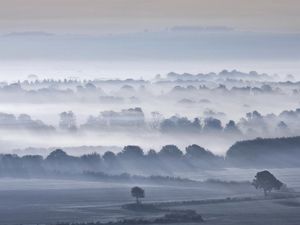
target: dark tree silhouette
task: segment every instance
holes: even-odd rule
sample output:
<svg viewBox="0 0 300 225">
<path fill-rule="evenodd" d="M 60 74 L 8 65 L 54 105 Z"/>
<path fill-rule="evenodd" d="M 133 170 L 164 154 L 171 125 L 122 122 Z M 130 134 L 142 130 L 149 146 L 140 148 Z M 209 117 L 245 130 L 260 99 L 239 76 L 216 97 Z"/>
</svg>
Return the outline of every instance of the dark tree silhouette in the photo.
<svg viewBox="0 0 300 225">
<path fill-rule="evenodd" d="M 167 145 L 163 146 L 159 153 L 159 156 L 163 158 L 170 159 L 181 159 L 183 155 L 182 151 L 175 145 Z"/>
<path fill-rule="evenodd" d="M 212 132 L 216 132 L 224 130 L 223 129 L 222 124 L 220 120 L 212 117 L 211 117 L 204 119 L 204 124 L 203 131 L 208 133 Z"/>
<path fill-rule="evenodd" d="M 258 172 L 255 177 L 255 178 L 252 183 L 255 188 L 258 189 L 263 189 L 264 191 L 264 195 L 267 196 L 267 194 L 271 192 L 273 189 L 278 190 L 282 187 L 283 183 L 277 179 L 276 178 L 274 175 L 269 172 L 270 171 L 265 170 L 265 171 Z"/>
<path fill-rule="evenodd" d="M 115 153 L 111 152 L 112 151 L 109 151 L 105 152 L 102 158 L 103 158 L 105 162 L 109 163 L 109 164 L 115 161 L 116 161 L 117 157 L 116 157 Z"/>
<path fill-rule="evenodd" d="M 136 199 L 136 204 L 140 204 L 141 203 L 139 199 L 142 198 L 146 197 L 145 196 L 145 192 L 144 189 L 141 188 L 136 186 L 137 187 L 133 187 L 131 190 L 131 194 L 133 198 L 134 196 Z"/>
<path fill-rule="evenodd" d="M 117 155 L 123 159 L 127 159 L 132 160 L 140 159 L 144 156 L 144 152 L 143 151 L 139 146 L 129 145 L 127 146 L 125 146 L 122 152 L 121 152 Z"/>
<path fill-rule="evenodd" d="M 64 160 L 68 158 L 68 157 L 67 153 L 60 149 L 56 149 L 56 150 L 52 152 L 47 156 L 46 160 L 51 161 Z"/>
<path fill-rule="evenodd" d="M 294 167 L 300 167 L 300 161 L 298 160 L 300 157 L 300 153 L 299 149 L 300 143 L 300 137 L 298 136 L 296 137 L 270 138 L 262 139 L 264 138 L 259 138 L 252 140 L 241 141 L 237 142 L 233 145 L 229 149 L 226 154 L 226 160 L 236 166 L 241 167 L 248 167 L 271 168 Z"/>
<path fill-rule="evenodd" d="M 185 156 L 189 159 L 213 159 L 217 157 L 211 152 L 198 145 L 194 144 L 192 145 L 191 145 L 186 148 L 186 152 Z"/>
<path fill-rule="evenodd" d="M 236 124 L 233 120 L 230 120 L 226 125 L 224 129 L 224 132 L 228 134 L 234 134 L 239 135 L 237 134 L 242 134 L 242 133 Z"/>
<path fill-rule="evenodd" d="M 146 157 L 149 159 L 153 160 L 157 160 L 158 159 L 158 155 L 155 150 L 151 149 L 150 149 L 147 154 Z"/>
</svg>

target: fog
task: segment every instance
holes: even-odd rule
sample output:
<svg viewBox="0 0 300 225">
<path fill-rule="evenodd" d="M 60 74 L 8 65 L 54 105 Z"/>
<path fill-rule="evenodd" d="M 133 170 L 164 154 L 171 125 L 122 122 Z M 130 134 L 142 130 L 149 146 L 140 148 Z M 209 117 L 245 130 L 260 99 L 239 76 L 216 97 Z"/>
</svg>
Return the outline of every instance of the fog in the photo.
<svg viewBox="0 0 300 225">
<path fill-rule="evenodd" d="M 261 73 L 277 74 L 283 77 L 288 74 L 293 74 L 298 80 L 300 74 L 299 59 L 289 59 L 273 60 L 267 59 L 263 60 L 249 59 L 235 59 L 209 60 L 205 59 L 197 60 L 190 59 L 172 60 L 173 59 L 159 60 L 150 59 L 144 60 L 139 59 L 133 60 L 82 60 L 54 60 L 37 59 L 28 60 L 20 59 L 18 60 L 5 58 L 0 61 L 0 77 L 2 81 L 6 80 L 15 82 L 27 79 L 30 74 L 36 75 L 41 79 L 61 79 L 65 78 L 90 79 L 120 79 L 133 78 L 137 79 L 142 78 L 147 79 L 151 79 L 157 74 L 165 75 L 171 71 L 182 73 L 188 72 L 194 74 L 201 73 L 217 72 L 226 68 L 230 70 L 235 69 L 242 71 L 248 71 L 255 70 Z"/>
<path fill-rule="evenodd" d="M 29 147 L 44 148 L 90 146 L 113 146 L 138 145 L 146 149 L 158 149 L 167 144 L 174 144 L 183 148 L 188 144 L 197 144 L 206 148 L 218 155 L 224 155 L 231 145 L 238 141 L 257 138 L 270 138 L 299 135 L 298 122 L 300 114 L 298 97 L 300 90 L 297 77 L 291 74 L 281 75 L 254 72 L 246 72 L 222 70 L 221 72 L 197 73 L 176 73 L 172 72 L 165 75 L 155 75 L 150 79 L 93 79 L 79 80 L 75 78 L 63 79 L 42 79 L 32 74 L 26 80 L 15 82 L 2 82 L 0 86 L 0 111 L 1 153 L 7 153 L 12 152 L 16 149 L 24 149 Z"/>
<path fill-rule="evenodd" d="M 42 0 L 11 0 L 1 4 L 0 11 L 0 225 L 144 225 L 180 224 L 233 225 L 249 224 L 258 225 L 300 225 L 300 187 L 300 48 L 299 3 L 295 0 L 280 1 L 264 0 L 247 2 L 238 0 L 176 0 L 149 1 L 145 0 Z"/>
<path fill-rule="evenodd" d="M 229 218 L 239 224 L 247 219 L 233 214 L 224 204 L 229 204 L 237 210 L 247 206 L 247 218 L 255 216 L 264 223 L 268 217 L 257 212 L 257 204 L 261 202 L 271 215 L 278 215 L 279 210 L 298 222 L 298 211 L 286 209 L 298 204 L 299 177 L 300 111 L 300 82 L 295 74 L 278 74 L 253 71 L 247 72 L 223 69 L 217 72 L 202 72 L 188 73 L 170 72 L 142 77 L 133 75 L 126 78 L 79 78 L 71 76 L 64 79 L 33 74 L 17 81 L 5 80 L 0 83 L 0 196 L 0 224 L 61 224 L 57 221 L 69 223 L 101 221 L 101 224 L 136 223 L 139 219 L 141 224 L 156 221 L 187 221 L 214 221 L 219 220 L 221 224 Z M 269 170 L 279 179 L 280 187 L 268 192 L 264 198 L 262 190 L 256 189 L 252 181 L 259 170 Z M 137 185 L 147 192 L 142 204 L 133 204 L 130 189 Z M 18 219 L 13 218 L 17 212 Z"/>
</svg>

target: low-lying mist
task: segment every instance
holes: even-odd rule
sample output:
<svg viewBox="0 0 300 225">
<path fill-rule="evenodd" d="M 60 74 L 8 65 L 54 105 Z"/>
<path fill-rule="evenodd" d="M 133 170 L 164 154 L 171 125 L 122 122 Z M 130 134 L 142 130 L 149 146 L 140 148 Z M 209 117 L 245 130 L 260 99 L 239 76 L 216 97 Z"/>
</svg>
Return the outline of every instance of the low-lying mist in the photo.
<svg viewBox="0 0 300 225">
<path fill-rule="evenodd" d="M 219 155 L 224 155 L 227 149 L 237 141 L 258 138 L 271 138 L 287 136 L 296 136 L 300 134 L 298 121 L 300 116 L 298 97 L 300 92 L 300 84 L 293 75 L 282 77 L 272 74 L 260 73 L 253 71 L 246 73 L 235 70 L 231 71 L 224 70 L 218 73 L 178 74 L 173 72 L 164 76 L 158 75 L 151 79 L 113 79 L 79 80 L 75 78 L 61 80 L 47 79 L 40 80 L 37 75 L 31 74 L 27 80 L 12 83 L 3 81 L 0 85 L 0 144 L 2 153 L 30 147 L 45 148 L 87 146 L 112 146 L 121 147 L 125 145 L 137 145 L 147 149 L 158 149 L 167 144 L 174 144 L 182 148 L 189 144 L 198 144 Z"/>
</svg>

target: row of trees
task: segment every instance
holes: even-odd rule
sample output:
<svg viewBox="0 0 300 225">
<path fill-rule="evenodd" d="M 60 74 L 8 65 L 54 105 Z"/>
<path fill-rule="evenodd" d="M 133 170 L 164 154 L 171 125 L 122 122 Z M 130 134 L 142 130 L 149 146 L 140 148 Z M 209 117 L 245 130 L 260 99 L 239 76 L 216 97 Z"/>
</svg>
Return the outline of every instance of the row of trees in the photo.
<svg viewBox="0 0 300 225">
<path fill-rule="evenodd" d="M 96 131 L 114 131 L 119 130 L 125 132 L 137 132 L 141 131 L 146 132 L 150 130 L 162 132 L 162 134 L 194 135 L 202 134 L 203 135 L 223 135 L 231 137 L 239 137 L 244 136 L 248 137 L 267 136 L 273 135 L 280 136 L 289 136 L 300 131 L 298 121 L 300 117 L 300 108 L 293 111 L 284 111 L 277 116 L 273 114 L 263 115 L 256 111 L 251 112 L 246 114 L 245 118 L 241 118 L 237 124 L 233 119 L 224 125 L 221 120 L 214 117 L 218 114 L 211 111 L 205 117 L 190 119 L 186 117 L 177 116 L 173 116 L 169 118 L 164 118 L 164 116 L 158 112 L 152 112 L 149 121 L 141 108 L 137 107 L 135 108 L 124 109 L 120 111 L 103 111 L 97 116 L 89 116 L 86 122 L 82 124 L 77 124 L 76 116 L 74 112 L 70 111 L 63 112 L 59 114 L 59 129 L 72 132 L 89 130 Z M 41 121 L 32 119 L 28 114 L 21 114 L 17 116 L 13 114 L 0 113 L 0 129 L 23 129 L 33 131 L 55 132 L 56 128 Z"/>
<path fill-rule="evenodd" d="M 132 145 L 125 146 L 122 151 L 115 153 L 111 151 L 107 151 L 102 155 L 96 153 L 83 155 L 79 157 L 69 155 L 62 150 L 58 149 L 52 152 L 45 158 L 39 155 L 29 155 L 21 156 L 9 154 L 4 154 L 0 155 L 0 175 L 4 176 L 45 173 L 53 171 L 65 173 L 82 173 L 86 171 L 110 173 L 114 173 L 149 174 L 147 175 L 156 174 L 173 175 L 178 172 L 191 171 L 196 171 L 199 169 L 211 169 L 229 167 L 275 168 L 288 167 L 300 167 L 300 161 L 299 159 L 300 155 L 299 149 L 300 137 L 293 137 L 289 138 L 265 139 L 257 139 L 249 141 L 238 142 L 229 149 L 225 158 L 214 154 L 198 145 L 191 145 L 187 147 L 184 152 L 175 145 L 168 145 L 164 146 L 158 151 L 151 149 L 145 153 L 141 147 Z"/>
<path fill-rule="evenodd" d="M 173 116 L 169 118 L 164 118 L 164 116 L 158 112 L 152 112 L 150 120 L 147 120 L 142 109 L 138 107 L 134 108 L 124 109 L 119 112 L 113 111 L 103 111 L 97 116 L 90 116 L 84 124 L 77 125 L 76 120 L 76 116 L 72 111 L 60 113 L 60 119 L 59 126 L 61 129 L 73 131 L 77 129 L 94 130 L 108 130 L 125 129 L 136 130 L 137 128 L 157 130 L 163 133 L 170 134 L 174 134 L 174 133 L 191 135 L 200 133 L 209 135 L 218 133 L 221 134 L 238 136 L 247 135 L 251 137 L 261 135 L 288 135 L 299 131 L 296 125 L 296 121 L 300 118 L 300 109 L 296 109 L 295 111 L 284 111 L 278 115 L 271 114 L 263 115 L 256 111 L 247 113 L 246 115 L 237 122 L 230 120 L 224 125 L 220 119 L 218 119 L 218 113 L 211 111 L 206 114 L 204 118 L 198 118 L 190 119 L 186 117 L 177 116 Z"/>
<path fill-rule="evenodd" d="M 15 175 L 27 173 L 29 174 L 44 173 L 51 171 L 72 173 L 77 172 L 81 173 L 85 171 L 112 173 L 110 172 L 121 173 L 125 172 L 137 174 L 136 173 L 152 174 L 156 173 L 169 174 L 180 171 L 189 170 L 193 170 L 197 168 L 212 168 L 224 166 L 224 159 L 197 145 L 187 146 L 185 154 L 175 145 L 166 145 L 158 152 L 152 149 L 146 153 L 138 146 L 125 146 L 121 152 L 117 153 L 108 151 L 101 155 L 95 153 L 84 155 L 77 157 L 69 155 L 62 150 L 58 149 L 52 152 L 45 158 L 38 155 L 28 155 L 21 157 L 17 155 L 6 154 L 0 155 L 0 171 L 1 175 Z"/>
</svg>

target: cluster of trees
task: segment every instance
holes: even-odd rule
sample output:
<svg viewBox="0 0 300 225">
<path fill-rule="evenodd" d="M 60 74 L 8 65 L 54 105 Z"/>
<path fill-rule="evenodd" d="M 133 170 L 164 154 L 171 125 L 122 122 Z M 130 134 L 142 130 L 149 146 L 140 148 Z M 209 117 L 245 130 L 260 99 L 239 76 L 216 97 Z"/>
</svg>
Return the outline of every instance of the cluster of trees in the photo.
<svg viewBox="0 0 300 225">
<path fill-rule="evenodd" d="M 75 78 L 77 77 L 66 79 L 68 78 L 62 79 L 40 79 L 35 75 L 31 74 L 33 75 L 29 75 L 28 79 L 23 81 L 19 81 L 14 83 L 1 82 L 0 87 L 3 89 L 9 89 L 14 88 L 18 89 L 23 88 L 24 90 L 33 89 L 39 89 L 43 88 L 54 87 L 58 89 L 68 88 L 72 89 L 76 88 L 81 89 L 81 88 L 88 89 L 90 88 L 93 89 L 102 85 L 117 85 L 119 86 L 130 85 L 134 86 L 139 85 L 144 85 L 150 82 L 148 81 L 137 79 L 126 79 L 122 80 L 118 79 L 110 80 L 111 79 L 104 80 L 100 80 L 96 79 L 92 80 L 85 80 L 87 79 L 82 80 Z"/>
<path fill-rule="evenodd" d="M 148 83 L 149 82 L 141 79 L 131 79 L 131 78 L 120 80 L 122 79 L 110 79 L 104 80 L 100 79 L 89 80 L 85 79 L 81 80 L 75 77 L 67 79 L 68 78 L 62 79 L 39 79 L 39 77 L 33 74 L 28 76 L 28 79 L 23 81 L 19 81 L 14 84 L 19 84 L 20 86 L 25 87 L 27 88 L 31 86 L 38 87 L 38 88 L 43 87 L 54 86 L 59 88 L 66 87 L 66 86 L 73 87 L 84 86 L 88 84 L 92 84 L 96 86 L 101 85 L 109 84 L 118 85 L 139 85 Z M 10 84 L 7 83 L 3 81 L 2 86 L 6 86 Z"/>
<path fill-rule="evenodd" d="M 173 116 L 172 118 L 162 120 L 161 124 L 160 125 L 160 130 L 165 133 L 172 133 L 176 132 L 183 133 L 195 133 L 210 134 L 219 133 L 223 132 L 225 134 L 238 135 L 242 135 L 242 133 L 236 124 L 233 120 L 231 120 L 223 127 L 221 120 L 217 119 L 218 118 L 208 117 L 206 118 L 201 121 L 198 117 L 193 120 L 189 120 L 188 118 L 184 117 Z"/>
<path fill-rule="evenodd" d="M 241 118 L 237 123 L 235 121 L 231 120 L 223 127 L 221 120 L 213 117 L 214 116 L 207 117 L 203 119 L 196 118 L 191 120 L 185 117 L 173 116 L 167 119 L 162 119 L 160 125 L 160 131 L 169 133 L 171 132 L 192 133 L 196 133 L 209 134 L 217 132 L 218 133 L 223 132 L 224 134 L 228 134 L 240 136 L 243 135 L 247 137 L 256 137 L 261 136 L 265 137 L 280 136 L 285 136 L 295 134 L 299 134 L 300 130 L 299 127 L 300 123 L 297 121 L 300 121 L 300 109 L 286 111 L 288 110 L 282 111 L 279 115 L 271 114 L 263 115 L 257 111 L 247 113 L 245 117 Z M 208 115 L 213 114 L 211 111 Z"/>
<path fill-rule="evenodd" d="M 105 129 L 124 128 L 129 129 L 127 128 L 133 129 L 145 126 L 145 117 L 143 112 L 141 108 L 137 107 L 137 108 L 122 109 L 121 112 L 109 111 L 105 111 L 100 113 L 100 115 L 96 117 L 92 116 L 90 116 L 86 122 L 86 123 L 81 126 L 84 129 Z"/>
<path fill-rule="evenodd" d="M 132 97 L 138 97 L 144 94 L 153 98 L 157 98 L 156 94 L 165 89 L 164 87 L 171 88 L 171 91 L 166 95 L 162 92 L 159 96 L 168 96 L 179 92 L 181 96 L 183 92 L 194 94 L 198 91 L 206 92 L 209 94 L 222 94 L 226 93 L 232 96 L 238 92 L 240 94 L 244 93 L 249 94 L 279 94 L 292 93 L 299 94 L 299 89 L 297 83 L 271 82 L 274 78 L 266 74 L 259 74 L 254 71 L 247 73 L 240 72 L 235 70 L 231 71 L 224 70 L 219 73 L 198 74 L 196 75 L 184 73 L 185 74 L 169 73 L 166 78 L 157 77 L 153 82 L 142 80 L 127 79 L 125 80 L 86 80 L 81 81 L 74 78 L 59 80 L 48 79 L 40 80 L 36 77 L 20 82 L 10 84 L 5 82 L 0 83 L 0 101 L 6 101 L 9 95 L 11 101 L 35 101 L 33 102 L 48 101 L 95 101 L 105 103 L 106 97 L 111 98 L 124 99 Z"/>
<path fill-rule="evenodd" d="M 96 172 L 120 174 L 122 173 L 139 174 L 147 174 L 176 175 L 178 172 L 191 171 L 195 172 L 200 169 L 212 169 L 230 167 L 240 167 L 263 168 L 300 167 L 300 153 L 299 149 L 300 143 L 300 137 L 290 137 L 292 138 L 258 139 L 238 142 L 231 147 L 227 152 L 225 157 L 218 156 L 198 145 L 191 145 L 185 148 L 185 152 L 181 151 L 176 145 L 169 145 L 163 146 L 159 152 L 152 149 L 146 153 L 138 146 L 125 146 L 122 151 L 115 153 L 111 151 L 107 151 L 103 155 L 95 154 L 89 154 L 78 157 L 72 156 L 59 149 L 52 152 L 45 158 L 39 155 L 26 155 L 21 157 L 13 154 L 4 154 L 0 155 L 0 176 L 29 176 L 44 175 L 56 173 L 73 173 Z"/>
<path fill-rule="evenodd" d="M 76 131 L 77 129 L 76 118 L 75 114 L 71 111 L 67 111 L 69 112 L 64 112 L 60 113 L 60 115 L 59 128 L 63 130 L 72 131 Z"/>
<path fill-rule="evenodd" d="M 0 114 L 0 129 L 15 129 L 15 130 L 19 129 L 41 131 L 52 131 L 56 129 L 52 126 L 46 124 L 40 120 L 33 120 L 30 115 L 25 114 L 21 114 L 18 116 L 13 115 L 15 114 L 1 113 Z"/>
<path fill-rule="evenodd" d="M 197 93 L 199 90 L 203 95 L 204 93 L 209 94 L 225 94 L 229 96 L 231 95 L 238 94 L 250 95 L 250 94 L 254 95 L 267 94 L 279 94 L 281 95 L 286 93 L 285 90 L 278 87 L 272 87 L 271 85 L 267 84 L 263 84 L 263 85 L 259 87 L 253 86 L 248 86 L 248 85 L 240 87 L 240 86 L 227 87 L 227 86 L 223 84 L 219 84 L 217 87 L 213 88 L 209 87 L 205 85 L 201 85 L 198 87 L 192 86 L 194 85 L 189 85 L 185 87 L 183 86 L 177 85 L 168 93 L 171 95 L 181 94 L 186 93 L 184 94 L 191 93 Z M 297 89 L 293 89 L 293 94 L 298 94 Z"/>
<path fill-rule="evenodd" d="M 211 134 L 217 132 L 224 132 L 225 134 L 242 135 L 242 133 L 234 121 L 230 120 L 223 128 L 221 120 L 212 117 L 208 117 L 203 119 L 196 118 L 190 121 L 187 117 L 173 116 L 167 119 L 166 119 L 158 112 L 152 112 L 150 121 L 146 121 L 144 113 L 141 108 L 137 107 L 137 108 L 124 109 L 119 112 L 113 111 L 103 111 L 97 116 L 90 116 L 84 124 L 80 125 L 80 128 L 87 130 L 99 130 L 128 129 L 132 130 L 137 128 L 158 130 L 163 133 L 177 133 L 200 134 L 198 133 L 207 134 Z M 70 129 L 70 127 L 76 128 L 76 117 L 74 113 L 70 111 L 71 112 L 64 112 L 60 114 L 60 128 Z"/>
<path fill-rule="evenodd" d="M 77 157 L 69 155 L 65 152 L 59 149 L 52 152 L 45 158 L 38 155 L 28 155 L 21 157 L 17 155 L 7 154 L 0 155 L 0 170 L 1 176 L 27 176 L 40 174 L 41 175 L 55 172 L 56 173 L 81 173 L 88 171 L 111 173 L 122 173 L 126 172 L 134 174 L 140 173 L 143 174 L 171 174 L 177 172 L 181 172 L 185 170 L 193 170 L 203 168 L 214 168 L 223 166 L 224 162 L 223 158 L 215 155 L 201 147 L 197 145 L 187 146 L 185 155 L 176 145 L 166 145 L 158 152 L 151 150 L 145 154 L 143 150 L 138 146 L 125 146 L 123 150 L 116 154 L 110 151 L 105 152 L 102 156 L 96 153 L 92 154 L 84 155 Z"/>
<path fill-rule="evenodd" d="M 234 165 L 238 167 L 271 167 L 275 168 L 286 167 L 300 167 L 300 152 L 299 148 L 300 144 L 300 137 L 290 137 L 286 138 L 259 138 L 252 140 L 243 141 L 237 142 L 232 146 L 229 149 L 226 154 L 226 161 L 230 164 Z"/>
<path fill-rule="evenodd" d="M 46 81 L 25 82 L 27 81 L 8 84 L 4 83 L 0 83 L 0 101 L 5 102 L 9 100 L 11 102 L 32 102 L 36 103 L 43 102 L 82 102 L 82 101 L 106 103 L 104 98 L 108 97 L 116 97 L 122 100 L 129 98 L 138 93 L 141 89 L 136 88 L 135 86 L 141 86 L 146 82 L 130 81 L 120 81 L 117 83 L 110 81 L 103 82 L 97 81 L 88 81 L 64 80 L 66 81 L 44 80 Z M 104 91 L 99 85 L 109 85 L 108 90 Z M 112 96 L 109 95 L 111 90 L 115 90 Z M 132 82 L 133 86 L 130 85 Z"/>
<path fill-rule="evenodd" d="M 245 120 L 244 118 L 237 124 L 232 119 L 223 127 L 221 120 L 213 117 L 207 117 L 203 119 L 195 118 L 191 120 L 186 117 L 175 116 L 165 119 L 159 112 L 153 112 L 151 120 L 147 124 L 143 110 L 139 107 L 135 108 L 124 109 L 119 112 L 113 111 L 104 111 L 99 114 L 99 116 L 90 116 L 86 122 L 79 127 L 86 129 L 100 130 L 103 129 L 116 129 L 121 128 L 125 129 L 132 128 L 150 128 L 159 130 L 163 133 L 179 133 L 200 134 L 198 133 L 206 134 L 219 133 L 221 132 L 225 134 L 235 135 L 239 136 L 243 134 L 242 130 L 248 133 L 253 133 L 255 128 L 260 129 L 264 124 L 262 120 L 263 116 L 256 111 L 247 114 Z M 76 130 L 76 115 L 70 111 L 68 112 L 64 112 L 60 114 L 60 128 L 72 130 Z M 284 130 L 288 129 L 286 125 L 282 120 L 278 124 L 278 129 Z"/>
<path fill-rule="evenodd" d="M 217 80 L 221 78 L 226 79 L 246 80 L 265 81 L 272 81 L 278 77 L 271 76 L 265 73 L 261 74 L 260 74 L 255 71 L 251 71 L 248 73 L 243 72 L 236 70 L 229 71 L 227 70 L 223 70 L 218 73 L 211 72 L 206 74 L 201 73 L 197 74 L 192 74 L 186 73 L 180 74 L 172 72 L 168 73 L 167 75 L 167 79 L 170 80 L 189 80 L 187 81 L 196 80 L 207 80 L 205 79 L 213 80 Z"/>
<path fill-rule="evenodd" d="M 220 113 L 210 111 L 204 112 L 207 117 L 190 119 L 186 117 L 177 116 L 173 116 L 169 118 L 164 118 L 164 116 L 158 112 L 151 112 L 151 118 L 147 119 L 141 107 L 130 108 L 119 111 L 103 111 L 97 116 L 89 116 L 86 122 L 82 124 L 77 124 L 75 112 L 69 111 L 63 112 L 59 114 L 60 119 L 58 125 L 59 129 L 73 132 L 86 130 L 101 131 L 117 130 L 128 131 L 137 131 L 137 129 L 147 131 L 158 131 L 164 134 L 197 135 L 215 135 L 215 134 L 238 138 L 243 137 L 249 138 L 262 137 L 267 137 L 296 135 L 300 132 L 299 125 L 300 113 L 300 109 L 281 112 L 279 115 L 271 114 L 263 115 L 256 111 L 250 112 L 244 117 L 237 122 L 230 120 L 224 125 L 220 119 L 216 118 Z M 46 124 L 40 120 L 35 120 L 26 114 L 21 114 L 17 116 L 13 114 L 0 113 L 0 129 L 20 129 L 46 131 L 55 131 L 55 127 L 51 125 Z"/>
</svg>

